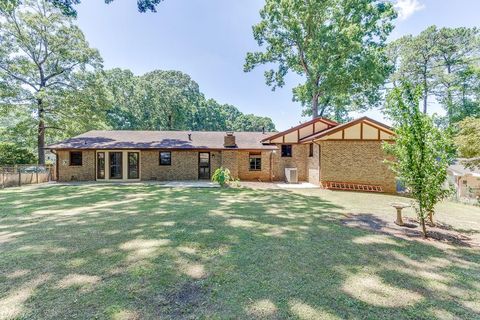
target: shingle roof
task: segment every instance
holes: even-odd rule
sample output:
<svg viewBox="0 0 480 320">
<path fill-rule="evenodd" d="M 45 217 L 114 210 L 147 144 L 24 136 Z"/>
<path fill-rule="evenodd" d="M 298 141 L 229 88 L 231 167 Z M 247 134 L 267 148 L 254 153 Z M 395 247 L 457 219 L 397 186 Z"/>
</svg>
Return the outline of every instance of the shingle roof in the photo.
<svg viewBox="0 0 480 320">
<path fill-rule="evenodd" d="M 129 131 L 125 130 L 117 131 L 98 131 L 94 130 L 66 140 L 47 146 L 46 149 L 232 149 L 223 147 L 225 132 L 191 131 Z M 262 144 L 261 140 L 273 133 L 269 133 L 255 132 L 235 132 L 237 148 L 233 149 L 266 149 L 269 150 L 278 148 L 274 145 Z M 188 138 L 191 133 L 191 140 Z"/>
</svg>

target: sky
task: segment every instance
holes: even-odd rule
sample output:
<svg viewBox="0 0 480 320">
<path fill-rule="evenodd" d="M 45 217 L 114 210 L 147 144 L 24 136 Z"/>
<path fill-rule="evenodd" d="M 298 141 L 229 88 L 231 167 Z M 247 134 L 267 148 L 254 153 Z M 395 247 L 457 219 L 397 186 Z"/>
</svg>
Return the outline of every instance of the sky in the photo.
<svg viewBox="0 0 480 320">
<path fill-rule="evenodd" d="M 91 46 L 99 50 L 104 60 L 104 67 L 108 69 L 117 67 L 132 70 L 137 76 L 156 69 L 167 70 L 179 70 L 189 75 L 196 81 L 207 98 L 212 98 L 220 102 L 234 105 L 242 112 L 271 117 L 278 130 L 284 130 L 309 119 L 301 116 L 302 107 L 297 103 L 292 101 L 292 90 L 301 80 L 297 75 L 288 75 L 285 87 L 273 91 L 266 85 L 263 73 L 266 68 L 260 67 L 251 72 L 245 73 L 243 67 L 246 53 L 260 50 L 252 34 L 252 26 L 260 21 L 259 12 L 265 0 L 166 0 L 158 6 L 156 13 L 138 13 L 135 0 L 116 0 L 107 6 L 103 0 L 83 0 L 78 7 L 77 23 L 83 31 Z M 407 34 L 417 34 L 432 24 L 442 27 L 475 26 L 480 27 L 480 0 L 392 0 L 399 12 L 396 27 L 390 36 L 392 40 Z M 355 113 L 351 116 L 368 116 L 380 121 L 388 122 L 379 110 L 370 110 L 363 113 Z M 442 114 L 442 109 L 433 102 L 430 110 Z"/>
</svg>

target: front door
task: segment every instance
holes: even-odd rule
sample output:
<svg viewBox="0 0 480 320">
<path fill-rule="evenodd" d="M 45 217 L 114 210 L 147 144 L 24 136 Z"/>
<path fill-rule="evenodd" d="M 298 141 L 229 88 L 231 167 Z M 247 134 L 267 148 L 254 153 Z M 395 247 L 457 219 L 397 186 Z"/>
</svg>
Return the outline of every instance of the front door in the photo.
<svg viewBox="0 0 480 320">
<path fill-rule="evenodd" d="M 199 155 L 199 179 L 210 179 L 210 153 L 208 152 L 200 152 Z"/>
<path fill-rule="evenodd" d="M 122 160 L 123 153 L 121 152 L 109 152 L 109 178 L 112 179 L 122 179 L 123 175 L 123 171 Z"/>
</svg>

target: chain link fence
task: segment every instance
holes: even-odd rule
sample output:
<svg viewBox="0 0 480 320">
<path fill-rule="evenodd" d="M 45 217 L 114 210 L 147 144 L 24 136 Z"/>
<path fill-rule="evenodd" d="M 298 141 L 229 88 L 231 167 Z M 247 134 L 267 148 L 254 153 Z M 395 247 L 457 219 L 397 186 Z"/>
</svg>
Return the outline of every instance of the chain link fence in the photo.
<svg viewBox="0 0 480 320">
<path fill-rule="evenodd" d="M 36 184 L 43 183 L 56 180 L 55 169 L 55 165 L 38 165 L 26 165 L 4 166 L 0 166 L 0 188 L 13 187 L 32 184 Z"/>
</svg>

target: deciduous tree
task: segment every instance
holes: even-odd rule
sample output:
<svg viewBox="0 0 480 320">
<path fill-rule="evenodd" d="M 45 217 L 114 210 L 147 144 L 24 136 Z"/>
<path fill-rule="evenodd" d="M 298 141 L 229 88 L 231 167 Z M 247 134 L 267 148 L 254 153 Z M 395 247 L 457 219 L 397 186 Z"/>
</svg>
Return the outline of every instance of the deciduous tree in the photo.
<svg viewBox="0 0 480 320">
<path fill-rule="evenodd" d="M 476 166 L 480 168 L 480 118 L 475 118 L 469 117 L 458 123 L 459 131 L 455 138 L 455 142 L 460 156 L 467 159 L 466 164 L 471 167 Z"/>
<path fill-rule="evenodd" d="M 77 12 L 75 6 L 81 3 L 81 0 L 46 0 L 61 10 L 63 14 L 68 16 L 75 17 L 77 16 Z M 137 6 L 139 12 L 156 12 L 156 6 L 164 0 L 137 0 Z M 11 7 L 16 6 L 26 0 L 2 0 Z M 115 0 L 103 0 L 107 4 L 112 2 Z"/>
<path fill-rule="evenodd" d="M 368 0 L 289 0 L 284 1 L 266 0 L 266 4 L 260 12 L 261 21 L 253 27 L 254 38 L 260 46 L 265 46 L 265 50 L 247 54 L 244 70 L 250 71 L 259 65 L 272 63 L 277 65 L 277 69 L 272 69 L 265 72 L 266 84 L 274 88 L 284 86 L 286 74 L 290 71 L 302 76 L 305 81 L 293 90 L 294 99 L 302 103 L 313 117 L 326 116 L 327 106 L 344 106 L 372 105 L 379 100 L 378 90 L 390 72 L 383 49 L 386 38 L 393 28 L 392 20 L 396 15 L 392 5 L 386 1 Z"/>
<path fill-rule="evenodd" d="M 139 129 L 170 130 L 181 130 L 189 128 L 186 122 L 187 116 L 198 103 L 201 95 L 199 89 L 198 84 L 187 75 L 179 71 L 168 71 L 156 70 L 139 77 L 136 91 L 134 105 L 138 107 L 134 109 L 135 127 Z"/>
<path fill-rule="evenodd" d="M 89 66 L 95 68 L 101 66 L 101 59 L 96 49 L 90 48 L 81 30 L 67 17 L 45 0 L 24 0 L 20 6 L 12 8 L 4 5 L 0 6 L 0 38 L 2 42 L 0 49 L 0 83 L 7 83 L 15 86 L 20 93 L 8 101 L 10 104 L 29 107 L 37 124 L 37 138 L 38 158 L 39 164 L 44 164 L 45 130 L 50 127 L 46 122 L 47 114 L 51 117 L 60 116 L 61 106 L 54 104 L 56 95 L 68 88 L 74 89 L 76 83 L 73 79 L 76 72 L 84 70 Z M 75 117 L 71 113 L 69 117 Z"/>
<path fill-rule="evenodd" d="M 138 85 L 138 78 L 131 71 L 118 68 L 104 71 L 104 78 L 105 84 L 109 93 L 110 104 L 107 110 L 107 121 L 108 125 L 117 130 L 122 129 L 135 129 L 135 126 L 138 121 L 134 118 L 136 113 L 134 110 L 140 106 L 136 106 L 136 100 Z"/>
<path fill-rule="evenodd" d="M 187 75 L 177 71 L 154 71 L 141 76 L 136 76 L 129 70 L 114 69 L 104 72 L 105 82 L 108 88 L 110 103 L 107 109 L 107 123 L 114 129 L 171 130 L 185 130 L 218 131 L 232 130 L 237 131 L 261 131 L 264 126 L 266 131 L 275 131 L 272 119 L 253 115 L 245 115 L 232 105 L 219 103 L 213 99 L 208 99 L 199 91 L 198 84 Z"/>
<path fill-rule="evenodd" d="M 29 164 L 35 164 L 37 160 L 34 154 L 27 149 L 19 147 L 17 144 L 11 143 L 0 142 L 0 165 L 6 165 Z"/>
<path fill-rule="evenodd" d="M 385 150 L 395 157 L 395 161 L 389 162 L 400 180 L 404 182 L 416 201 L 415 208 L 425 237 L 428 237 L 424 220 L 433 215 L 435 206 L 438 202 L 449 194 L 449 190 L 443 188 L 447 177 L 447 167 L 453 160 L 455 152 L 450 134 L 446 131 L 441 130 L 435 126 L 431 117 L 419 110 L 419 101 L 423 94 L 423 89 L 420 85 L 415 87 L 408 83 L 403 82 L 400 86 L 394 88 L 388 96 L 387 111 L 393 122 L 395 130 L 395 143 L 384 143 Z"/>
</svg>

